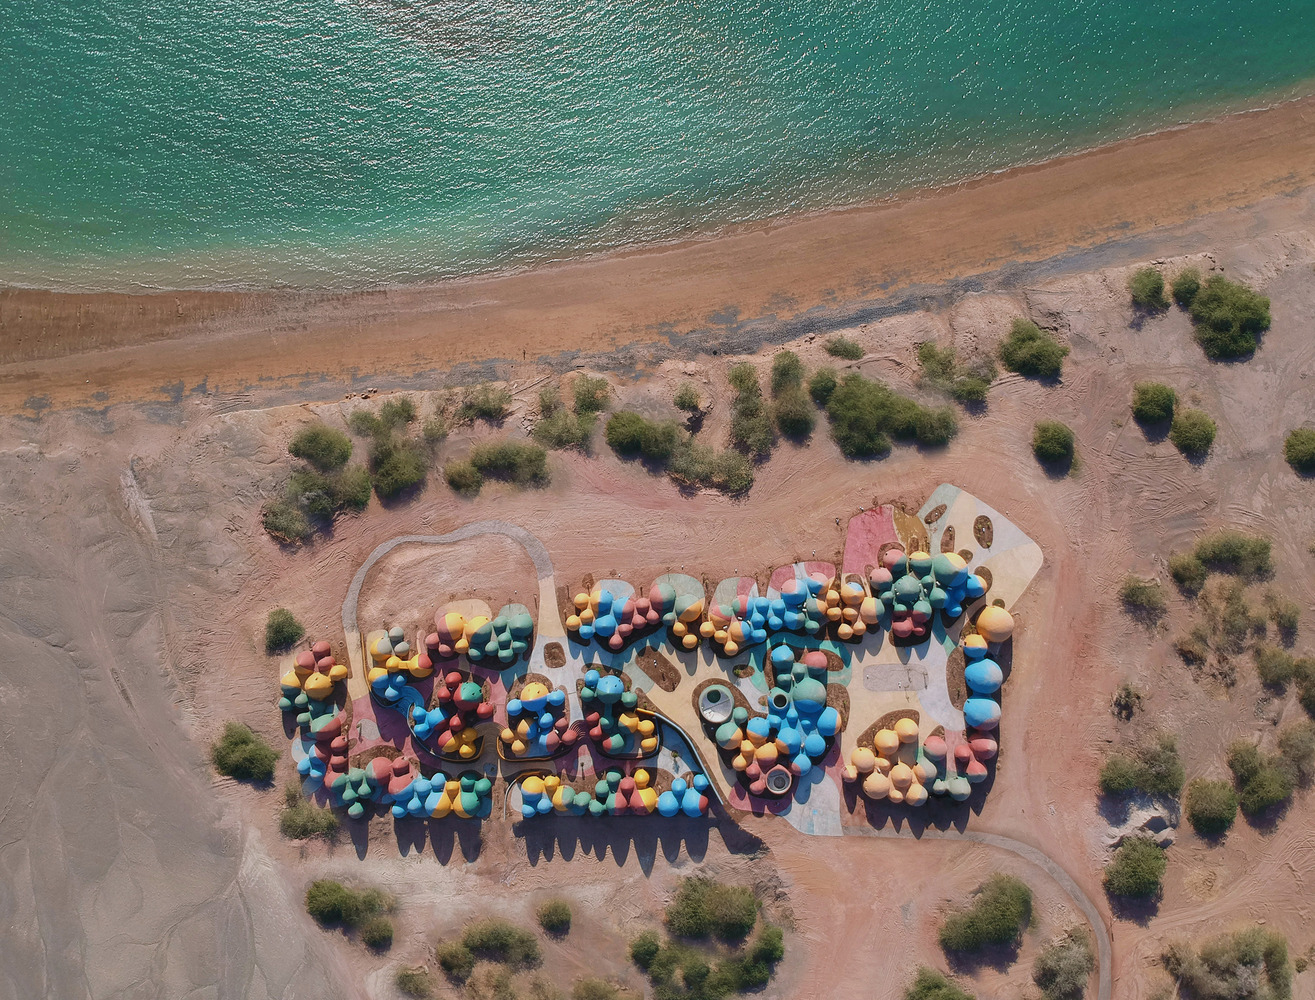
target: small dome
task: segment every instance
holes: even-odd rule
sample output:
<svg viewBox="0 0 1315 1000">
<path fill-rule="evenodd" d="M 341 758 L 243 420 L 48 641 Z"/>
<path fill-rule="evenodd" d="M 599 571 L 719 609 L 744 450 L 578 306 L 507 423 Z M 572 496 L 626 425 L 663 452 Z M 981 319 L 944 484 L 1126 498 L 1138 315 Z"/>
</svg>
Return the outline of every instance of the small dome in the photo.
<svg viewBox="0 0 1315 1000">
<path fill-rule="evenodd" d="M 901 743 L 912 743 L 917 740 L 919 733 L 919 728 L 917 722 L 909 718 L 902 718 L 895 723 L 894 730 L 898 738 Z"/>
<path fill-rule="evenodd" d="M 889 756 L 897 751 L 900 741 L 895 731 L 890 729 L 882 729 L 877 732 L 874 740 L 876 751 L 884 756 Z"/>
<path fill-rule="evenodd" d="M 998 643 L 1006 641 L 1011 637 L 1014 627 L 1014 620 L 1008 611 L 994 604 L 983 609 L 976 621 L 977 630 L 989 643 Z"/>
</svg>

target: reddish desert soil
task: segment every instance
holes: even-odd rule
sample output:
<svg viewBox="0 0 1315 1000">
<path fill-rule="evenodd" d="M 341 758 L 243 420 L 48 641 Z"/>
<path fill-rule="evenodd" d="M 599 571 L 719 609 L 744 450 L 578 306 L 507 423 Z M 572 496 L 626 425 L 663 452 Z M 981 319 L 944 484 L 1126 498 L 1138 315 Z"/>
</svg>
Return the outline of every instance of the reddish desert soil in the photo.
<svg viewBox="0 0 1315 1000">
<path fill-rule="evenodd" d="M 1075 917 L 1055 885 L 1011 856 L 972 844 L 802 837 L 781 821 L 749 820 L 747 827 L 609 821 L 532 827 L 436 825 L 419 844 L 401 842 L 389 819 L 351 827 L 336 846 L 289 844 L 276 831 L 286 757 L 275 788 L 263 791 L 212 778 L 203 755 L 226 719 L 241 719 L 285 747 L 275 703 L 278 664 L 259 645 L 269 608 L 286 605 L 317 635 L 341 642 L 340 605 L 353 572 L 375 545 L 398 534 L 446 532 L 477 518 L 505 518 L 535 531 L 552 554 L 559 583 L 605 574 L 641 582 L 682 567 L 713 580 L 802 558 L 840 559 L 845 517 L 880 499 L 915 507 L 940 481 L 956 482 L 1001 511 L 1041 544 L 1047 562 L 1020 604 L 1011 678 L 1004 691 L 1003 757 L 982 811 L 964 816 L 969 829 L 1016 837 L 1055 857 L 1100 905 L 1114 940 L 1115 997 L 1148 998 L 1163 980 L 1154 960 L 1164 942 L 1259 919 L 1289 936 L 1294 954 L 1311 948 L 1312 796 L 1303 792 L 1272 831 L 1239 826 L 1219 847 L 1179 830 L 1161 903 L 1151 914 L 1111 913 L 1100 887 L 1105 826 L 1095 795 L 1096 771 L 1111 746 L 1165 728 L 1178 733 L 1189 776 L 1222 774 L 1223 747 L 1238 735 L 1273 741 L 1276 725 L 1301 717 L 1293 699 L 1264 694 L 1245 658 L 1231 691 L 1195 680 L 1169 650 L 1192 611 L 1175 595 L 1168 624 L 1149 632 L 1121 612 L 1114 594 L 1128 571 L 1165 578 L 1164 559 L 1209 526 L 1236 525 L 1274 538 L 1277 587 L 1303 607 L 1297 650 L 1309 649 L 1315 502 L 1281 458 L 1283 436 L 1309 419 L 1315 354 L 1315 203 L 1309 190 L 991 278 L 980 291 L 950 283 L 923 306 L 843 329 L 869 352 L 852 366 L 917 394 L 915 346 L 930 337 L 965 352 L 992 347 L 1015 316 L 1029 313 L 1072 347 L 1058 385 L 1004 376 L 946 450 L 899 448 L 879 463 L 844 462 L 822 427 L 808 446 L 780 445 L 745 498 L 690 494 L 595 445 L 595 454 L 553 453 L 551 486 L 524 492 L 492 484 L 474 501 L 453 495 L 436 472 L 416 499 L 341 520 L 331 535 L 297 551 L 278 548 L 260 529 L 259 510 L 291 470 L 286 440 L 314 413 L 342 421 L 339 384 L 304 386 L 295 405 L 259 408 L 288 387 L 118 405 L 62 410 L 90 365 L 107 372 L 124 355 L 87 353 L 27 367 L 54 405 L 37 415 L 5 417 L 0 460 L 0 630 L 9 651 L 0 679 L 8 780 L 0 809 L 0 859 L 10 930 L 0 937 L 0 980 L 13 995 L 391 996 L 390 975 L 473 914 L 499 912 L 525 921 L 546 894 L 577 901 L 581 933 L 550 949 L 546 972 L 563 985 L 587 966 L 639 982 L 618 951 L 634 930 L 649 924 L 678 877 L 699 870 L 756 884 L 792 931 L 771 999 L 895 995 L 919 963 L 945 965 L 933 937 L 938 917 L 994 869 L 1019 872 L 1038 892 L 1038 918 L 1015 963 L 965 971 L 982 1000 L 1028 995 L 1031 956 Z M 1205 361 L 1180 310 L 1139 321 L 1123 289 L 1134 265 L 1163 257 L 1170 273 L 1188 263 L 1221 268 L 1272 296 L 1273 326 L 1253 361 L 1220 365 Z M 361 615 L 426 614 L 447 597 L 483 596 L 495 605 L 535 589 L 528 562 L 498 549 L 488 570 L 465 548 L 422 559 L 401 551 L 374 573 Z M 305 884 L 326 874 L 380 883 L 400 897 L 398 943 L 383 959 L 312 925 L 300 908 Z M 1131 385 L 1154 376 L 1217 419 L 1220 433 L 1207 460 L 1194 465 L 1130 421 Z M 725 429 L 725 355 L 687 353 L 635 379 L 625 357 L 607 366 L 617 401 L 659 411 L 681 379 L 693 379 L 717 404 L 702 434 L 719 444 Z M 1074 475 L 1053 479 L 1030 456 L 1031 424 L 1041 416 L 1062 418 L 1076 430 L 1080 462 Z M 441 447 L 440 461 L 462 456 L 472 439 L 516 432 L 552 365 L 525 361 L 512 369 L 520 401 L 505 430 L 464 430 Z M 1108 701 L 1124 679 L 1149 692 L 1147 711 L 1129 726 L 1114 722 Z M 829 361 L 808 331 L 789 343 L 810 367 Z M 127 399 L 156 377 L 147 366 L 114 385 Z M 1315 978 L 1297 976 L 1295 996 L 1315 997 Z"/>
</svg>

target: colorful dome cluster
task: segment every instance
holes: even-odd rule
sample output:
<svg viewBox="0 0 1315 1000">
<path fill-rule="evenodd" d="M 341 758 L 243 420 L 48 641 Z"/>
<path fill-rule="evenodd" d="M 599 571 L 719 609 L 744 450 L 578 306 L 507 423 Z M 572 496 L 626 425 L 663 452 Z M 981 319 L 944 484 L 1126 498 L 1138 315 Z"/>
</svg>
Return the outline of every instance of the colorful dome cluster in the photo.
<svg viewBox="0 0 1315 1000">
<path fill-rule="evenodd" d="M 655 585 L 648 597 L 630 597 L 623 600 L 605 586 L 596 587 L 589 593 L 578 593 L 574 599 L 575 611 L 566 618 L 566 626 L 581 644 L 594 639 L 614 651 L 620 651 L 628 641 L 662 622 L 663 615 L 660 609 L 664 602 L 661 590 Z M 669 603 L 674 604 L 674 589 Z"/>
<path fill-rule="evenodd" d="M 594 785 L 592 792 L 574 789 L 557 775 L 532 775 L 520 782 L 522 816 L 527 819 L 552 813 L 568 815 L 647 815 L 655 812 L 668 818 L 682 812 L 689 816 L 705 815 L 708 808 L 708 779 L 700 773 L 689 782 L 676 778 L 671 789 L 659 794 L 652 785 L 652 775 L 647 769 L 639 768 L 631 775 L 624 775 L 618 770 L 608 770 Z"/>
<path fill-rule="evenodd" d="M 490 815 L 492 807 L 492 781 L 474 772 L 467 772 L 454 779 L 441 771 L 428 778 L 415 774 L 405 781 L 399 780 L 389 786 L 388 800 L 392 802 L 392 815 L 399 819 L 406 816 L 442 818 L 451 814 L 463 819 L 481 819 Z"/>
<path fill-rule="evenodd" d="M 411 719 L 412 728 L 416 738 L 425 744 L 433 743 L 441 754 L 466 760 L 476 757 L 481 747 L 475 725 L 492 718 L 495 708 L 485 697 L 483 684 L 465 677 L 458 671 L 450 671 L 436 683 L 432 694 L 433 708 L 427 710 L 420 707 L 413 708 Z"/>
<path fill-rule="evenodd" d="M 506 706 L 508 725 L 501 732 L 500 737 L 505 755 L 516 758 L 537 758 L 550 757 L 561 749 L 576 744 L 577 732 L 569 727 L 565 712 L 567 695 L 561 689 L 551 690 L 541 682 L 530 682 L 525 684 L 517 698 L 510 699 Z"/>
<path fill-rule="evenodd" d="M 971 793 L 971 786 L 986 779 L 988 772 L 982 761 L 994 758 L 997 748 L 994 740 L 978 737 L 957 746 L 953 754 L 949 754 L 945 738 L 937 735 L 930 736 L 918 747 L 919 726 L 911 718 L 897 720 L 893 728 L 879 730 L 874 739 L 874 747 L 859 746 L 852 752 L 850 761 L 842 771 L 845 782 L 859 782 L 864 796 L 876 800 L 883 799 L 916 807 L 925 804 L 930 795 L 947 795 L 956 801 L 964 801 Z"/>
<path fill-rule="evenodd" d="M 450 659 L 463 654 L 473 662 L 489 659 L 505 664 L 513 663 L 530 649 L 534 628 L 533 619 L 528 610 L 521 605 L 507 605 L 493 618 L 482 615 L 465 618 L 461 613 L 451 612 L 436 615 L 435 621 L 436 629 L 426 637 L 425 643 L 429 656 L 434 659 Z"/>
<path fill-rule="evenodd" d="M 743 706 L 734 708 L 729 718 L 715 729 L 715 740 L 724 751 L 732 753 L 731 766 L 742 775 L 751 793 L 756 795 L 783 796 L 791 790 L 798 778 L 809 773 L 816 762 L 826 754 L 841 724 L 837 710 L 826 705 L 826 657 L 818 651 L 808 651 L 798 663 L 787 646 L 775 646 L 770 653 L 775 682 L 767 696 L 767 715 L 751 717 Z"/>
<path fill-rule="evenodd" d="M 589 735 L 602 752 L 612 756 L 624 757 L 628 756 L 645 757 L 657 752 L 660 741 L 652 718 L 641 717 L 637 710 L 637 695 L 632 691 L 626 691 L 622 677 L 615 674 L 604 674 L 592 668 L 585 672 L 584 684 L 579 693 Z"/>
<path fill-rule="evenodd" d="M 417 680 L 429 677 L 433 671 L 432 661 L 427 654 L 413 651 L 403 629 L 395 626 L 385 633 L 370 646 L 372 665 L 367 674 L 367 680 L 374 692 L 389 703 L 396 700 L 401 686 L 405 686 L 408 679 Z"/>
<path fill-rule="evenodd" d="M 996 697 L 1003 682 L 1003 673 L 998 663 L 987 655 L 989 646 L 982 634 L 964 636 L 962 643 L 965 660 L 964 680 L 970 694 L 963 707 L 965 723 L 973 729 L 993 730 L 998 727 L 1001 714 L 1001 707 Z M 1009 614 L 998 608 L 987 608 L 981 617 L 986 617 L 986 611 L 998 611 L 1005 616 Z M 1008 626 L 1012 630 L 1012 618 Z"/>
<path fill-rule="evenodd" d="M 293 669 L 282 676 L 280 683 L 281 697 L 278 704 L 281 711 L 306 710 L 309 701 L 323 701 L 331 695 L 337 682 L 346 679 L 349 670 L 345 664 L 338 664 L 332 655 L 330 644 L 326 641 L 321 640 L 296 654 Z"/>
<path fill-rule="evenodd" d="M 953 619 L 962 615 L 964 603 L 983 596 L 987 588 L 982 578 L 969 572 L 966 561 L 955 552 L 940 553 L 934 557 L 919 550 L 907 556 L 901 548 L 891 548 L 884 553 L 881 566 L 872 570 L 869 579 L 870 586 L 891 618 L 891 632 L 895 637 L 922 639 L 927 636 L 934 613 L 940 610 Z"/>
</svg>

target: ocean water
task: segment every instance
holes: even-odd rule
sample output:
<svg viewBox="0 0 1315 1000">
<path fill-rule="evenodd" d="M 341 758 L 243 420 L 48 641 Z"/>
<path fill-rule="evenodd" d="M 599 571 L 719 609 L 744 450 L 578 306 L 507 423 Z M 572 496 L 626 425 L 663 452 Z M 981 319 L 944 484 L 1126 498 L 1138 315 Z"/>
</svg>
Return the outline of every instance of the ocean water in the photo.
<svg viewBox="0 0 1315 1000">
<path fill-rule="evenodd" d="M 907 187 L 949 181 L 1234 108 L 1315 90 L 1315 0 L 811 0 L 609 0 L 276 0 L 4 0 L 0 19 L 0 282 L 75 287 L 318 285 L 354 288 L 521 266 L 720 230 L 728 225 L 869 200 Z"/>
</svg>

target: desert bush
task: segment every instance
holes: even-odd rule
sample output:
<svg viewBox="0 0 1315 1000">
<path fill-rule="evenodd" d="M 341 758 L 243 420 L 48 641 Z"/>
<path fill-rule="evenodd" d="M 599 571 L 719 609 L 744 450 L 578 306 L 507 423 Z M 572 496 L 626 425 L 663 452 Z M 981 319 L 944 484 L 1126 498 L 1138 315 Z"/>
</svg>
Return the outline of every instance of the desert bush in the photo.
<svg viewBox="0 0 1315 1000">
<path fill-rule="evenodd" d="M 848 338 L 841 336 L 835 336 L 825 342 L 824 348 L 829 355 L 847 360 L 857 360 L 862 358 L 865 352 L 859 344 Z"/>
<path fill-rule="evenodd" d="M 379 915 L 367 918 L 360 927 L 360 940 L 368 947 L 377 951 L 386 950 L 391 947 L 394 935 L 394 928 L 392 923 L 387 917 Z"/>
<path fill-rule="evenodd" d="M 549 385 L 541 389 L 538 397 L 540 416 L 545 417 L 562 410 L 564 406 L 559 389 L 555 386 Z"/>
<path fill-rule="evenodd" d="M 752 364 L 746 361 L 741 361 L 731 366 L 727 373 L 727 380 L 737 395 L 761 396 L 761 386 L 756 370 Z"/>
<path fill-rule="evenodd" d="M 285 803 L 279 817 L 280 833 L 290 839 L 306 839 L 316 836 L 330 837 L 338 830 L 339 824 L 337 818 L 331 809 L 317 806 L 305 798 L 298 786 L 292 785 L 285 789 Z"/>
<path fill-rule="evenodd" d="M 287 649 L 305 636 L 305 629 L 290 611 L 284 608 L 275 608 L 268 613 L 265 631 L 265 649 L 270 654 Z"/>
<path fill-rule="evenodd" d="M 1202 627 L 1196 626 L 1188 634 L 1177 637 L 1174 641 L 1174 649 L 1187 664 L 1198 666 L 1203 665 L 1207 660 L 1210 654 L 1209 636 Z"/>
<path fill-rule="evenodd" d="M 836 372 L 832 368 L 824 367 L 815 371 L 808 383 L 808 391 L 810 396 L 818 406 L 825 407 L 829 404 L 831 396 L 838 384 Z"/>
<path fill-rule="evenodd" d="M 1295 639 L 1299 624 L 1300 606 L 1295 602 L 1272 590 L 1265 593 L 1264 602 L 1270 618 L 1284 643 L 1291 644 Z"/>
<path fill-rule="evenodd" d="M 1195 952 L 1186 944 L 1178 942 L 1169 945 L 1160 958 L 1165 968 L 1176 982 L 1179 996 L 1185 1000 L 1288 1000 L 1291 996 L 1291 972 L 1286 941 L 1280 934 L 1255 926 L 1210 939 Z"/>
<path fill-rule="evenodd" d="M 1117 752 L 1110 755 L 1103 764 L 1099 776 L 1099 785 L 1102 792 L 1107 795 L 1119 795 L 1126 794 L 1136 789 L 1141 767 L 1138 761 L 1126 753 Z"/>
<path fill-rule="evenodd" d="M 674 480 L 689 486 L 712 488 L 727 494 L 734 495 L 748 491 L 754 480 L 753 465 L 746 456 L 729 448 L 718 453 L 709 447 L 691 439 L 687 439 L 680 444 L 672 455 L 667 471 Z"/>
<path fill-rule="evenodd" d="M 534 440 L 549 448 L 558 449 L 573 447 L 585 448 L 592 434 L 596 421 L 595 413 L 590 412 L 582 414 L 568 410 L 564 406 L 560 406 L 538 419 L 531 432 Z"/>
<path fill-rule="evenodd" d="M 1204 591 L 1200 599 L 1203 617 L 1210 626 L 1209 644 L 1212 649 L 1226 657 L 1240 653 L 1246 649 L 1251 640 L 1253 634 L 1263 634 L 1266 626 L 1265 618 L 1253 610 L 1246 598 L 1245 588 L 1241 580 L 1220 581 L 1216 587 Z"/>
<path fill-rule="evenodd" d="M 1126 838 L 1116 851 L 1103 876 L 1104 887 L 1109 895 L 1132 898 L 1149 898 L 1159 894 L 1167 864 L 1165 850 L 1149 836 L 1140 835 Z"/>
<path fill-rule="evenodd" d="M 676 421 L 650 421 L 639 414 L 629 411 L 618 411 L 608 419 L 605 429 L 605 438 L 609 447 L 623 457 L 639 457 L 659 463 L 669 460 L 682 439 L 682 432 Z"/>
<path fill-rule="evenodd" d="M 1201 274 L 1196 268 L 1188 268 L 1179 273 L 1174 279 L 1171 286 L 1172 297 L 1179 306 L 1186 309 L 1190 307 L 1201 287 Z"/>
<path fill-rule="evenodd" d="M 537 444 L 508 440 L 487 442 L 474 446 L 468 457 L 470 463 L 484 476 L 508 481 L 520 486 L 540 485 L 548 482 L 549 474 L 546 463 L 546 450 Z"/>
<path fill-rule="evenodd" d="M 279 754 L 269 743 L 255 733 L 247 725 L 229 721 L 225 726 L 223 734 L 211 747 L 211 759 L 217 773 L 239 780 L 266 782 L 272 779 Z"/>
<path fill-rule="evenodd" d="M 1188 785 L 1185 795 L 1185 809 L 1187 817 L 1196 833 L 1207 837 L 1218 836 L 1230 829 L 1235 819 L 1238 807 L 1237 796 L 1232 786 L 1226 781 L 1195 779 Z"/>
<path fill-rule="evenodd" d="M 798 356 L 793 352 L 785 350 L 776 354 L 773 359 L 770 377 L 770 390 L 773 397 L 778 396 L 787 389 L 800 389 L 803 383 L 804 367 Z"/>
<path fill-rule="evenodd" d="M 1230 745 L 1226 762 L 1233 775 L 1238 791 L 1238 802 L 1243 813 L 1250 817 L 1258 817 L 1290 799 L 1293 791 L 1293 776 L 1282 758 L 1265 757 L 1255 745 L 1245 740 L 1239 740 Z"/>
<path fill-rule="evenodd" d="M 1027 885 L 1013 876 L 997 874 L 978 887 L 971 905 L 947 917 L 939 932 L 939 941 L 943 950 L 961 952 L 979 950 L 989 945 L 1008 944 L 1017 941 L 1030 921 L 1032 909 L 1032 893 Z"/>
<path fill-rule="evenodd" d="M 363 409 L 355 409 L 347 417 L 348 428 L 356 435 L 366 437 L 373 437 L 385 433 L 387 429 L 378 416 L 369 410 Z"/>
<path fill-rule="evenodd" d="M 1056 378 L 1061 374 L 1063 360 L 1069 352 L 1069 348 L 1059 343 L 1050 332 L 1041 330 L 1033 321 L 1016 318 L 1009 334 L 1000 346 L 999 353 L 1002 363 L 1007 370 L 1029 377 L 1040 378 Z"/>
<path fill-rule="evenodd" d="M 1256 645 L 1252 652 L 1259 677 L 1266 686 L 1282 689 L 1294 678 L 1296 660 L 1291 654 L 1281 648 L 1261 643 Z"/>
<path fill-rule="evenodd" d="M 1308 720 L 1291 724 L 1280 731 L 1278 739 L 1278 748 L 1280 756 L 1288 763 L 1299 784 L 1305 786 L 1310 784 L 1315 774 L 1315 724 Z"/>
<path fill-rule="evenodd" d="M 1132 408 L 1132 412 L 1135 420 L 1144 425 L 1153 425 L 1162 424 L 1172 420 L 1177 400 L 1176 393 L 1171 387 L 1160 383 L 1147 382 L 1135 384 Z"/>
<path fill-rule="evenodd" d="M 588 977 L 577 980 L 572 986 L 571 1000 L 631 1000 L 633 994 L 617 985 L 595 977 Z"/>
<path fill-rule="evenodd" d="M 424 481 L 428 470 L 428 456 L 417 442 L 395 435 L 377 436 L 372 442 L 369 455 L 369 463 L 375 491 L 382 500 L 395 499 Z"/>
<path fill-rule="evenodd" d="M 1189 595 L 1197 593 L 1204 587 L 1208 573 L 1207 567 L 1194 553 L 1178 553 L 1171 556 L 1169 562 L 1170 575 L 1181 590 Z"/>
<path fill-rule="evenodd" d="M 1074 436 L 1072 430 L 1060 421 L 1039 421 L 1034 426 L 1032 445 L 1035 457 L 1042 463 L 1056 463 L 1071 462 L 1074 456 Z"/>
<path fill-rule="evenodd" d="M 428 1000 L 434 996 L 435 983 L 432 976 L 424 966 L 398 969 L 394 979 L 394 985 L 402 995 L 420 1000 Z"/>
<path fill-rule="evenodd" d="M 1136 271 L 1129 279 L 1128 286 L 1133 305 L 1145 311 L 1156 312 L 1167 310 L 1169 303 L 1165 295 L 1165 282 L 1162 274 L 1154 267 L 1145 267 Z"/>
<path fill-rule="evenodd" d="M 372 484 L 370 474 L 365 467 L 357 465 L 345 468 L 330 478 L 333 500 L 338 511 L 348 510 L 359 512 L 368 507 Z"/>
<path fill-rule="evenodd" d="M 459 940 L 440 942 L 435 949 L 435 955 L 438 965 L 449 978 L 459 982 L 467 980 L 473 972 L 476 960 L 474 953 Z"/>
<path fill-rule="evenodd" d="M 325 926 L 340 925 L 349 928 L 363 927 L 370 920 L 392 909 L 394 903 L 389 895 L 377 889 L 353 889 L 333 880 L 315 880 L 307 890 L 305 900 L 306 910 L 316 921 Z"/>
<path fill-rule="evenodd" d="M 1181 409 L 1173 418 L 1169 434 L 1170 440 L 1181 453 L 1190 458 L 1202 457 L 1208 453 L 1216 436 L 1217 426 L 1209 415 L 1198 409 Z"/>
<path fill-rule="evenodd" d="M 436 446 L 447 438 L 448 430 L 447 422 L 441 414 L 435 413 L 426 419 L 422 427 L 422 436 L 426 443 L 432 446 Z"/>
<path fill-rule="evenodd" d="M 468 925 L 463 932 L 461 944 L 475 956 L 515 967 L 530 967 L 538 964 L 541 957 L 540 946 L 535 936 L 530 932 L 499 918 L 488 918 Z"/>
<path fill-rule="evenodd" d="M 1162 733 L 1153 744 L 1131 752 L 1116 751 L 1109 756 L 1102 767 L 1099 780 L 1102 792 L 1107 795 L 1122 795 L 1136 790 L 1152 795 L 1176 797 L 1182 787 L 1184 773 L 1174 737 Z"/>
<path fill-rule="evenodd" d="M 267 503 L 261 512 L 262 524 L 265 531 L 278 541 L 288 544 L 303 542 L 313 536 L 314 528 L 307 516 L 297 504 L 285 498 Z"/>
<path fill-rule="evenodd" d="M 918 346 L 918 358 L 922 372 L 920 381 L 948 394 L 957 401 L 963 403 L 980 403 L 985 401 L 990 384 L 997 374 L 994 364 L 988 359 L 983 359 L 971 364 L 962 364 L 957 360 L 954 348 L 939 349 L 933 342 L 924 342 Z"/>
<path fill-rule="evenodd" d="M 974 996 L 963 989 L 952 979 L 940 971 L 923 966 L 919 968 L 912 983 L 904 991 L 903 1000 L 975 1000 Z"/>
<path fill-rule="evenodd" d="M 498 423 L 505 419 L 510 412 L 512 401 L 511 393 L 505 389 L 496 387 L 488 382 L 466 391 L 455 415 L 455 422 L 460 423 L 468 423 L 478 419 L 493 423 Z"/>
<path fill-rule="evenodd" d="M 1235 359 L 1252 355 L 1258 346 L 1258 336 L 1270 326 L 1269 299 L 1256 293 L 1245 285 L 1231 281 L 1221 275 L 1209 277 L 1191 300 L 1189 312 L 1195 325 L 1195 336 L 1207 357 L 1213 360 Z"/>
<path fill-rule="evenodd" d="M 565 934 L 570 930 L 572 918 L 572 912 L 570 904 L 562 899 L 553 899 L 545 902 L 539 906 L 536 912 L 537 919 L 541 927 L 546 931 L 552 934 Z"/>
<path fill-rule="evenodd" d="M 772 416 L 777 429 L 784 437 L 794 440 L 802 440 L 808 438 L 815 428 L 816 416 L 814 407 L 805 391 L 797 385 L 785 389 L 774 398 L 772 406 Z"/>
<path fill-rule="evenodd" d="M 610 394 L 610 387 L 606 379 L 601 377 L 581 376 L 573 383 L 572 390 L 574 409 L 577 415 L 596 414 L 606 409 Z"/>
<path fill-rule="evenodd" d="M 290 454 L 305 461 L 320 472 L 328 472 L 343 466 L 351 456 L 352 442 L 345 434 L 320 423 L 303 428 L 293 437 L 288 448 Z"/>
<path fill-rule="evenodd" d="M 417 416 L 417 411 L 413 400 L 405 396 L 387 398 L 380 408 L 379 419 L 383 426 L 390 430 L 414 422 Z"/>
<path fill-rule="evenodd" d="M 1290 432 L 1285 441 L 1284 450 L 1285 460 L 1295 471 L 1304 475 L 1315 475 L 1315 430 L 1308 428 L 1300 428 Z"/>
<path fill-rule="evenodd" d="M 661 949 L 661 942 L 657 933 L 651 930 L 641 932 L 630 944 L 630 956 L 635 965 L 644 971 L 648 970 Z"/>
<path fill-rule="evenodd" d="M 1044 1000 L 1080 1000 L 1085 995 L 1090 975 L 1095 966 L 1089 935 L 1085 928 L 1074 927 L 1047 945 L 1036 957 L 1033 967 L 1033 980 L 1041 990 Z"/>
<path fill-rule="evenodd" d="M 1160 585 L 1156 580 L 1148 580 L 1133 576 L 1127 576 L 1120 589 L 1119 595 L 1124 608 L 1133 616 L 1151 622 L 1158 621 L 1167 612 L 1167 603 Z"/>
<path fill-rule="evenodd" d="M 1140 691 L 1125 682 L 1120 685 L 1112 698 L 1111 707 L 1112 714 L 1123 721 L 1130 721 L 1133 717 L 1142 707 L 1144 698 Z"/>
<path fill-rule="evenodd" d="M 693 414 L 701 411 L 701 399 L 697 389 L 692 383 L 684 382 L 678 387 L 672 403 L 680 410 Z"/>
<path fill-rule="evenodd" d="M 758 902 L 750 888 L 727 885 L 703 878 L 687 878 L 682 881 L 673 900 L 666 908 L 665 918 L 669 931 L 677 937 L 691 939 L 715 938 L 730 941 L 742 940 L 753 928 L 757 920 Z"/>
<path fill-rule="evenodd" d="M 1252 536 L 1230 529 L 1224 529 L 1207 535 L 1198 540 L 1195 549 L 1195 556 L 1211 571 L 1236 575 L 1248 579 L 1258 579 L 1272 575 L 1271 544 L 1268 538 Z"/>
<path fill-rule="evenodd" d="M 890 451 L 891 438 L 935 446 L 947 443 L 957 432 L 957 421 L 950 407 L 929 408 L 895 393 L 882 383 L 852 373 L 841 380 L 830 396 L 827 407 L 833 439 L 848 458 L 869 458 Z"/>
<path fill-rule="evenodd" d="M 447 463 L 444 467 L 443 471 L 446 482 L 456 492 L 471 495 L 479 492 L 483 484 L 483 476 L 477 468 L 468 460 L 463 459 Z"/>
<path fill-rule="evenodd" d="M 739 362 L 729 369 L 728 378 L 735 392 L 731 407 L 730 441 L 732 445 L 752 457 L 762 457 L 768 455 L 774 442 L 772 422 L 763 399 L 756 371 L 748 362 Z"/>
</svg>

